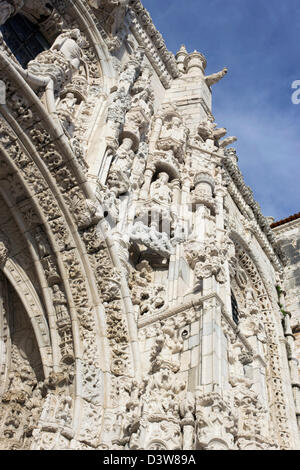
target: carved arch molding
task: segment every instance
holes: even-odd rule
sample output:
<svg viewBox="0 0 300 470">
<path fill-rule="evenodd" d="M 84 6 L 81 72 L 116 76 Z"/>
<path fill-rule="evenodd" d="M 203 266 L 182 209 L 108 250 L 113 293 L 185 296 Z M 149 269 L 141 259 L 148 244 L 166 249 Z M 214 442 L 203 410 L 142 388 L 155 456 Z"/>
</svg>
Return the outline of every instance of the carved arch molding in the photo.
<svg viewBox="0 0 300 470">
<path fill-rule="evenodd" d="M 69 449 L 111 448 L 110 433 L 123 392 L 134 390 L 139 367 L 136 327 L 132 321 L 134 315 L 124 271 L 112 241 L 107 239 L 101 205 L 89 186 L 85 162 L 87 134 L 91 122 L 95 119 L 93 103 L 112 88 L 114 71 L 104 40 L 105 33 L 85 1 L 72 2 L 55 0 L 53 10 L 41 23 L 42 32 L 52 45 L 66 29 L 72 41 L 80 41 L 84 60 L 80 66 L 74 61 L 74 73 L 59 52 L 45 50 L 38 63 L 33 61 L 25 74 L 2 41 L 0 45 L 0 78 L 6 85 L 6 105 L 0 105 L 0 312 L 1 384 L 0 411 L 1 447 L 5 449 Z M 256 294 L 267 333 L 268 379 L 270 395 L 275 397 L 272 411 L 282 448 L 288 448 L 290 439 L 281 363 L 283 359 L 279 349 L 278 326 L 274 321 L 272 297 L 262 273 L 258 273 L 259 262 L 244 249 L 236 250 L 239 265 L 246 273 Z M 29 1 L 24 0 L 23 11 L 30 15 Z M 148 445 L 156 448 L 164 445 L 157 439 Z M 6 5 L 23 4 L 12 0 Z M 8 7 L 8 16 L 16 12 Z M 77 126 L 73 128 L 74 112 Z"/>
<path fill-rule="evenodd" d="M 288 370 L 287 361 L 280 348 L 280 337 L 281 333 L 280 314 L 276 315 L 278 308 L 278 302 L 276 292 L 264 271 L 264 267 L 256 253 L 246 241 L 243 234 L 233 231 L 229 234 L 235 245 L 235 256 L 230 264 L 231 274 L 231 286 L 242 312 L 239 327 L 240 331 L 247 337 L 254 333 L 264 344 L 264 357 L 266 368 L 266 381 L 268 398 L 273 429 L 276 430 L 274 435 L 275 439 L 283 449 L 288 449 L 291 441 L 293 432 L 289 423 L 289 405 L 285 390 L 285 382 L 290 378 L 285 376 L 284 371 Z"/>
<path fill-rule="evenodd" d="M 0 203 L 1 223 L 0 246 L 1 290 L 1 373 L 3 377 L 0 402 L 1 449 L 106 448 L 108 444 L 103 441 L 103 432 L 112 408 L 117 406 L 118 398 L 112 393 L 120 379 L 131 382 L 136 366 L 131 334 L 128 330 L 129 302 L 123 300 L 128 294 L 113 244 L 106 239 L 101 207 L 88 183 L 84 155 L 85 133 L 93 116 L 91 104 L 107 86 L 107 81 L 101 70 L 100 59 L 107 55 L 107 51 L 101 49 L 102 40 L 94 22 L 85 9 L 84 2 L 52 2 L 56 7 L 43 26 L 43 32 L 52 43 L 66 28 L 80 32 L 83 45 L 84 62 L 83 69 L 70 80 L 66 66 L 61 57 L 59 77 L 54 74 L 51 81 L 46 81 L 47 73 L 24 73 L 3 42 L 0 48 L 0 78 L 6 85 L 6 105 L 0 105 Z M 80 109 L 77 114 L 77 132 L 71 133 L 72 117 L 68 108 L 61 106 L 61 113 L 56 113 L 52 103 L 60 103 L 71 93 Z M 23 326 L 28 345 L 23 345 Z M 45 51 L 45 66 L 49 57 Z"/>
</svg>

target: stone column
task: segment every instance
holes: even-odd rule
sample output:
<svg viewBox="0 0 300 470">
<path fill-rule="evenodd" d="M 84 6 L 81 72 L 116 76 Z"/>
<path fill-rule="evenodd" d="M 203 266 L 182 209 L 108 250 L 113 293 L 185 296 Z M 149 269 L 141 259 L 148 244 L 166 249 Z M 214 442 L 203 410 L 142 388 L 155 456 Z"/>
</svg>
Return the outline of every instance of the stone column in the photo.
<svg viewBox="0 0 300 470">
<path fill-rule="evenodd" d="M 217 242 L 221 243 L 224 237 L 225 232 L 224 225 L 224 200 L 226 192 L 223 186 L 217 185 L 215 189 L 216 211 L 216 234 Z M 229 265 L 229 260 L 225 258 L 224 263 L 224 269 L 225 273 L 226 281 L 220 288 L 219 294 L 223 301 L 225 305 L 228 312 L 231 312 L 231 285 Z"/>
<path fill-rule="evenodd" d="M 184 45 L 183 44 L 175 56 L 176 58 L 176 60 L 178 68 L 181 73 L 185 73 L 185 63 L 184 65 L 185 60 L 188 55 L 187 51 Z"/>
<path fill-rule="evenodd" d="M 216 208 L 216 222 L 217 236 L 219 241 L 221 238 L 219 233 L 223 234 L 224 228 L 224 198 L 226 194 L 226 193 L 225 189 L 221 186 L 216 186 L 215 190 Z"/>
<path fill-rule="evenodd" d="M 193 204 L 195 209 L 194 225 L 194 229 L 195 239 L 199 241 L 204 241 L 207 231 L 206 221 L 207 213 L 211 214 L 212 202 L 212 198 L 214 186 L 213 178 L 208 174 L 204 172 L 201 172 L 196 175 L 195 180 L 195 188 L 191 195 Z"/>
<path fill-rule="evenodd" d="M 194 51 L 194 52 L 188 55 L 185 59 L 184 63 L 187 75 L 198 75 L 204 79 L 204 73 L 206 65 L 206 60 L 204 56 L 200 52 L 196 51 Z"/>
<path fill-rule="evenodd" d="M 226 359 L 227 355 L 226 348 L 226 340 L 221 327 L 221 306 L 219 302 L 216 298 L 212 297 L 211 299 L 207 300 L 203 304 L 203 312 L 200 323 L 200 353 L 198 371 L 198 380 L 197 385 L 204 393 L 217 392 L 227 383 L 227 370 Z"/>
<path fill-rule="evenodd" d="M 183 450 L 193 450 L 194 434 L 194 430 L 195 424 L 194 419 L 188 418 L 189 417 L 185 418 L 181 421 L 181 425 L 183 430 Z"/>
<path fill-rule="evenodd" d="M 180 268 L 180 246 L 176 245 L 174 249 L 174 253 L 171 255 L 169 263 L 168 288 L 169 298 L 169 302 L 172 302 L 172 305 L 177 303 L 176 302 L 179 294 L 178 289 L 179 276 Z M 173 200 L 172 207 L 174 210 L 176 219 L 175 222 L 175 226 L 173 223 L 173 230 L 176 230 L 176 224 L 181 223 L 180 218 L 181 214 L 180 213 L 180 202 L 181 198 L 180 183 L 179 179 L 174 179 L 171 184 L 173 191 Z"/>
<path fill-rule="evenodd" d="M 178 243 L 175 248 L 175 252 L 170 259 L 169 272 L 169 289 L 168 287 L 170 305 L 175 305 L 179 302 L 183 302 L 183 296 L 190 282 L 189 277 L 189 273 L 190 271 L 185 257 L 183 245 L 182 243 Z M 191 213 L 190 208 L 188 203 L 190 191 L 190 177 L 185 177 L 182 183 L 182 188 L 178 196 L 178 224 L 182 229 L 182 240 L 185 240 L 188 233 L 189 224 L 188 223 L 188 217 Z"/>
</svg>

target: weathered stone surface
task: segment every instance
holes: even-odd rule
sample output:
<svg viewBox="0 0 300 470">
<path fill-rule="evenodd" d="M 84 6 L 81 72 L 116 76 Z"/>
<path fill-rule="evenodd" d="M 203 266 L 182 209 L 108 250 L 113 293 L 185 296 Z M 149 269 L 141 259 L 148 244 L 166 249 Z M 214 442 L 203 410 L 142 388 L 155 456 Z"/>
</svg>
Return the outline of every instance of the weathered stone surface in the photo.
<svg viewBox="0 0 300 470">
<path fill-rule="evenodd" d="M 6 88 L 6 106 L 0 106 L 0 449 L 24 450 L 89 449 L 234 450 L 299 449 L 298 424 L 300 413 L 298 365 L 299 349 L 299 222 L 272 230 L 240 173 L 235 148 L 226 148 L 237 140 L 216 124 L 210 108 L 213 88 L 227 75 L 227 68 L 206 77 L 206 59 L 199 51 L 189 53 L 183 45 L 174 58 L 139 0 L 83 0 L 80 5 L 70 1 L 0 0 L 0 25 L 20 14 L 35 22 L 51 47 L 33 57 L 24 71 L 3 38 L 0 43 L 0 77 Z M 288 266 L 282 263 L 281 252 L 289 259 Z"/>
</svg>

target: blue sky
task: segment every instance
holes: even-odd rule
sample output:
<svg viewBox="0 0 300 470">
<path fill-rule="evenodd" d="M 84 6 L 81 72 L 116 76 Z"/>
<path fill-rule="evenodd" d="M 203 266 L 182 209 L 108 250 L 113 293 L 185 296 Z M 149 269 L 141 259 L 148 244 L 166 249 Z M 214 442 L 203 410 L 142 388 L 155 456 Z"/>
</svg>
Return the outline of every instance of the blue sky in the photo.
<svg viewBox="0 0 300 470">
<path fill-rule="evenodd" d="M 184 0 L 142 0 L 144 6 L 148 9 L 157 28 L 162 34 L 169 50 L 175 54 L 184 43 L 189 53 L 196 49 L 204 54 L 208 60 L 207 74 L 213 73 L 227 66 L 230 72 L 223 80 L 213 87 L 213 113 L 219 126 L 228 128 L 228 135 L 236 135 L 239 141 L 235 144 L 239 157 L 239 165 L 243 173 L 246 184 L 251 187 L 264 215 L 271 216 L 278 220 L 300 211 L 300 105 L 292 104 L 291 97 L 293 91 L 291 87 L 293 81 L 300 80 L 300 0 Z"/>
</svg>

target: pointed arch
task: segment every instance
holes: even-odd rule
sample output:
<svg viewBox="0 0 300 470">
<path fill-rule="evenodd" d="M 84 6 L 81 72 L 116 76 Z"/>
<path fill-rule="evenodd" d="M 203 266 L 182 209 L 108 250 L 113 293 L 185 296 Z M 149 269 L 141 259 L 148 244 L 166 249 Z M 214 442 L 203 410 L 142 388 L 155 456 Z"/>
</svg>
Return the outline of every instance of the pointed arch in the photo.
<svg viewBox="0 0 300 470">
<path fill-rule="evenodd" d="M 236 258 L 241 267 L 245 270 L 256 293 L 260 307 L 267 336 L 267 373 L 268 377 L 267 380 L 270 397 L 270 407 L 277 433 L 278 440 L 283 448 L 289 448 L 290 443 L 296 441 L 297 432 L 290 423 L 289 416 L 295 414 L 293 406 L 293 397 L 290 385 L 289 369 L 286 356 L 284 342 L 280 313 L 276 299 L 276 288 L 270 284 L 263 264 L 254 248 L 246 240 L 244 234 L 231 228 L 229 235 L 236 248 Z"/>
</svg>

